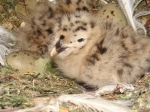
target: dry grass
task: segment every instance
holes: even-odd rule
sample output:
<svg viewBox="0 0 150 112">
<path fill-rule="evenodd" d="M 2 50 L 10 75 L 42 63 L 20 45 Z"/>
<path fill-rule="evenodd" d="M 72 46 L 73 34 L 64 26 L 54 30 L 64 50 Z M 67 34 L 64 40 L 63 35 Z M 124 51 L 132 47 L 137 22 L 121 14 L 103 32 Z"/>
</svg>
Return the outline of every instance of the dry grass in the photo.
<svg viewBox="0 0 150 112">
<path fill-rule="evenodd" d="M 0 66 L 0 109 L 24 108 L 25 108 L 34 106 L 37 102 L 37 98 L 39 99 L 38 100 L 45 97 L 56 97 L 61 94 L 69 94 L 80 93 L 83 88 L 74 81 L 67 78 L 65 78 L 58 73 L 52 73 L 48 72 L 43 76 L 39 78 L 39 74 L 21 74 L 15 70 L 9 67 L 4 67 Z M 16 30 L 26 17 L 34 8 L 36 4 L 36 0 L 0 0 L 0 24 L 10 30 Z M 115 93 L 111 95 L 102 96 L 106 98 L 114 100 L 115 99 L 124 99 L 122 100 L 134 99 L 135 103 L 132 108 L 134 111 L 138 110 L 141 112 L 147 112 L 150 108 L 150 96 L 149 98 L 150 90 L 150 75 L 146 75 L 145 77 L 134 84 L 135 88 L 135 91 L 131 92 L 126 91 L 124 94 L 116 93 Z M 79 108 L 76 106 L 72 104 L 65 104 L 61 106 L 64 107 L 68 109 L 72 108 L 72 112 L 78 112 L 82 110 L 82 112 L 87 111 Z M 144 0 L 138 8 L 139 9 L 150 9 L 150 4 L 148 0 Z M 94 8 L 97 9 L 102 5 L 96 3 L 100 3 L 99 1 L 95 2 L 96 1 L 92 0 L 92 4 L 96 7 Z M 150 20 L 148 16 L 141 18 L 145 21 L 146 21 Z M 150 22 L 148 22 L 147 25 L 147 29 L 149 32 L 150 28 Z M 29 6 L 28 3 L 29 1 L 32 2 L 32 6 Z M 111 2 L 117 2 L 114 0 L 115 1 L 110 0 L 108 1 Z M 89 112 L 93 110 L 88 110 Z M 150 34 L 148 31 L 148 35 Z"/>
</svg>

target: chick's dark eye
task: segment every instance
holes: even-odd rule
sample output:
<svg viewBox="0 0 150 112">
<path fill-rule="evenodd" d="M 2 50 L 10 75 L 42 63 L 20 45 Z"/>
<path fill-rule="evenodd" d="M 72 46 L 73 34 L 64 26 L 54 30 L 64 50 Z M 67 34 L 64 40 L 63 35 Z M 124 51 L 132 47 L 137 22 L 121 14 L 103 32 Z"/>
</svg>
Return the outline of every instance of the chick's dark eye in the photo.
<svg viewBox="0 0 150 112">
<path fill-rule="evenodd" d="M 76 41 L 80 42 L 85 41 L 83 40 L 85 39 L 81 38 Z"/>
<path fill-rule="evenodd" d="M 64 35 L 60 35 L 60 39 L 64 39 L 66 37 Z"/>
</svg>

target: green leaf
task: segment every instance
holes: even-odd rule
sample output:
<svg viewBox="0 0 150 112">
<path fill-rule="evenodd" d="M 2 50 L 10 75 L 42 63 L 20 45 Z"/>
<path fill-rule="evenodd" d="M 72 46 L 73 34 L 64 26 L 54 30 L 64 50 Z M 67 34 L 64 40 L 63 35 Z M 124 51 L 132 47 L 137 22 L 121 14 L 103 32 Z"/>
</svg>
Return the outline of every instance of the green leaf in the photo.
<svg viewBox="0 0 150 112">
<path fill-rule="evenodd" d="M 39 59 L 35 61 L 34 67 L 34 71 L 36 74 L 40 74 L 39 77 L 40 78 L 44 77 L 44 75 L 47 71 L 48 72 L 54 73 L 56 71 L 53 67 L 52 69 L 52 64 L 50 59 L 48 58 L 46 58 L 42 59 L 44 58 L 39 58 Z"/>
</svg>

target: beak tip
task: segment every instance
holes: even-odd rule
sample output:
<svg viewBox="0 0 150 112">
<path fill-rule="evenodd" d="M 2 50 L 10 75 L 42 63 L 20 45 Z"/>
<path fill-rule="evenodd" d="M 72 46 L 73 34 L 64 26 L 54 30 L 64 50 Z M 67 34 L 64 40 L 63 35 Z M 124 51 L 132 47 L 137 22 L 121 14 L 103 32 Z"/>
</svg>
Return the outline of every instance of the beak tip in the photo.
<svg viewBox="0 0 150 112">
<path fill-rule="evenodd" d="M 50 56 L 53 57 L 54 56 L 51 51 Z"/>
<path fill-rule="evenodd" d="M 54 47 L 51 52 L 50 55 L 52 57 L 56 56 L 58 54 L 55 47 Z"/>
</svg>

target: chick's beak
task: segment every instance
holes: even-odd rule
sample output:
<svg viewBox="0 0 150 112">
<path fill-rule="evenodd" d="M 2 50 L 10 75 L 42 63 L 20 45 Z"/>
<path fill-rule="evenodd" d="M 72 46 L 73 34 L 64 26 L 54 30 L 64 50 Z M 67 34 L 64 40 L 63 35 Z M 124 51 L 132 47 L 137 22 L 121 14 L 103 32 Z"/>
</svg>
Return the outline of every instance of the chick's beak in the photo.
<svg viewBox="0 0 150 112">
<path fill-rule="evenodd" d="M 55 45 L 50 54 L 51 57 L 55 56 L 60 53 L 66 50 L 68 47 L 63 47 L 60 41 L 58 41 Z"/>
<path fill-rule="evenodd" d="M 50 54 L 51 57 L 56 56 L 58 53 L 58 49 L 62 48 L 61 47 L 61 45 L 60 41 L 61 40 L 57 41 Z"/>
<path fill-rule="evenodd" d="M 58 53 L 56 49 L 56 47 L 54 47 L 51 52 L 50 55 L 52 57 L 57 55 Z"/>
<path fill-rule="evenodd" d="M 53 48 L 50 54 L 51 57 L 55 56 L 60 53 L 66 50 L 68 47 L 63 47 L 57 48 L 57 46 Z"/>
</svg>

